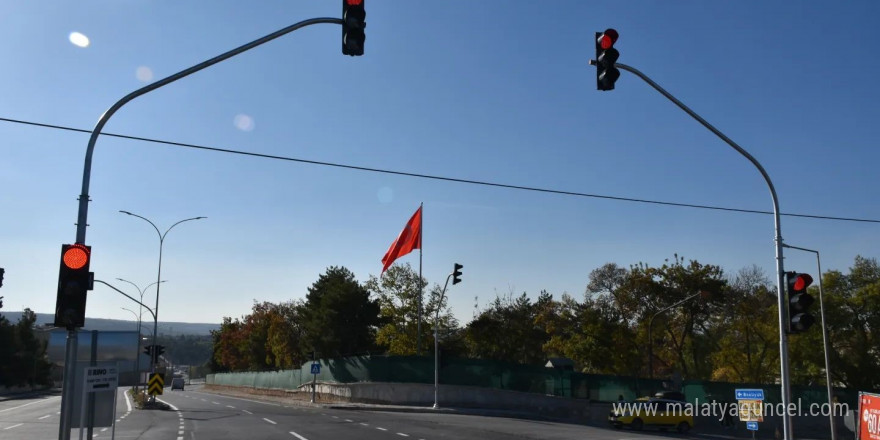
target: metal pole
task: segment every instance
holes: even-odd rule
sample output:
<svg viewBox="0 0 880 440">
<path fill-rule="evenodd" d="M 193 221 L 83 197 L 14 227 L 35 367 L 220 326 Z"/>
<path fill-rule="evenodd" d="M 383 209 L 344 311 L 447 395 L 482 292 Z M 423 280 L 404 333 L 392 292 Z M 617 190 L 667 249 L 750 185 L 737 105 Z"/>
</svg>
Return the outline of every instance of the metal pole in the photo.
<svg viewBox="0 0 880 440">
<path fill-rule="evenodd" d="M 438 409 L 439 407 L 438 401 L 439 387 L 439 339 L 438 335 L 439 321 L 439 312 L 442 307 L 443 301 L 450 277 L 454 274 L 450 273 L 447 277 L 438 303 L 437 304 L 435 312 L 434 329 L 434 341 L 435 351 L 434 355 L 435 361 L 435 366 L 434 397 L 434 402 L 433 409 Z"/>
<path fill-rule="evenodd" d="M 310 25 L 323 23 L 344 25 L 343 20 L 336 18 L 315 18 L 299 22 L 234 49 L 134 91 L 123 97 L 102 114 L 92 132 L 87 147 L 84 163 L 81 193 L 78 199 L 78 206 L 76 243 L 85 244 L 88 210 L 90 175 L 93 152 L 97 139 L 103 128 L 116 111 L 127 103 L 140 96 L 232 57 L 291 32 Z M 69 427 L 71 414 L 62 411 L 60 424 L 62 431 L 65 426 Z M 65 380 L 63 387 L 64 391 L 70 388 Z M 66 440 L 62 436 L 63 432 L 59 432 L 59 440 Z M 68 351 L 71 343 L 68 341 Z"/>
<path fill-rule="evenodd" d="M 778 312 L 780 351 L 780 377 L 783 408 L 783 440 L 793 440 L 790 409 L 791 404 L 789 364 L 784 295 L 783 239 L 782 239 L 778 197 L 771 179 L 761 164 L 749 153 L 644 74 L 633 67 L 619 63 L 615 63 L 617 68 L 633 73 L 651 86 L 704 126 L 746 158 L 755 166 L 763 177 L 770 190 L 773 206 L 777 276 Z M 596 61 L 590 59 L 590 65 L 595 65 Z"/>
<path fill-rule="evenodd" d="M 74 329 L 68 329 L 66 345 L 65 364 L 62 387 L 61 412 L 61 419 L 59 425 L 59 440 L 69 440 L 72 421 L 73 403 L 74 396 L 72 394 L 75 388 L 73 381 L 75 377 L 78 345 L 78 332 Z"/>
<path fill-rule="evenodd" d="M 140 96 L 192 74 L 260 45 L 303 27 L 320 23 L 343 24 L 343 20 L 335 18 L 315 18 L 302 21 L 282 29 L 234 49 L 134 91 L 120 99 L 102 115 L 93 130 L 88 143 L 84 166 L 82 189 L 79 199 L 79 204 L 77 226 L 76 243 L 85 243 L 88 210 L 90 175 L 91 165 L 94 148 L 97 138 L 104 126 L 112 115 L 128 102 Z"/>
<path fill-rule="evenodd" d="M 823 293 L 821 263 L 819 251 L 788 245 L 784 245 L 784 247 L 815 253 L 817 260 L 819 298 L 821 321 L 823 341 L 823 345 L 828 401 L 830 412 L 829 418 L 830 422 L 831 436 L 832 440 L 837 440 L 837 433 L 834 409 L 832 380 L 831 380 L 829 340 L 828 331 L 826 324 Z"/>
<path fill-rule="evenodd" d="M 87 396 L 88 403 L 87 414 L 88 421 L 87 432 L 87 439 L 93 439 L 93 432 L 95 412 L 95 401 L 96 397 L 94 392 L 89 392 Z M 91 332 L 90 357 L 90 361 L 89 365 L 93 367 L 96 366 L 97 355 L 98 333 L 97 329 Z M 82 429 L 80 432 L 82 436 Z"/>
<path fill-rule="evenodd" d="M 423 290 L 424 287 L 422 281 L 422 247 L 423 239 L 422 234 L 424 229 L 422 223 L 424 218 L 424 214 L 422 210 L 424 204 L 420 202 L 420 207 L 419 209 L 421 213 L 419 235 L 420 233 L 419 258 L 419 277 L 418 281 L 419 287 L 418 314 L 417 329 L 417 355 L 421 357 L 421 339 L 422 309 L 422 304 L 424 291 Z"/>
<path fill-rule="evenodd" d="M 316 380 L 317 374 L 313 373 L 312 389 L 312 393 L 310 403 L 315 403 L 316 399 Z M 314 351 L 313 350 L 312 364 L 314 365 L 316 356 L 316 352 Z"/>
</svg>

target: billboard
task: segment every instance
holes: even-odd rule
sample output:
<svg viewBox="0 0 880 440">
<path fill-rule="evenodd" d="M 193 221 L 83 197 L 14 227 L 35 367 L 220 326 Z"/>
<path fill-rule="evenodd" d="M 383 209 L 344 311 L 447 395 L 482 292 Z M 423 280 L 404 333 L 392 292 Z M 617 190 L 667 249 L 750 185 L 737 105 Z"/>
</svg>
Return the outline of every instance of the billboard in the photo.
<svg viewBox="0 0 880 440">
<path fill-rule="evenodd" d="M 859 396 L 858 425 L 858 431 L 857 440 L 880 440 L 880 394 L 873 394 L 860 392 Z"/>
</svg>

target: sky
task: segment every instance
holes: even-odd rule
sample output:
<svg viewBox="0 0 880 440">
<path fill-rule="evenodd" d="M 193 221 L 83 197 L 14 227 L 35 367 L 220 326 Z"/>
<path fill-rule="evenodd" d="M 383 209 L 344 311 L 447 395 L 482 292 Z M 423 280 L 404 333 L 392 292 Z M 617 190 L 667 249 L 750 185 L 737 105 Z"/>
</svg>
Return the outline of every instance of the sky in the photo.
<svg viewBox="0 0 880 440">
<path fill-rule="evenodd" d="M 103 132 L 312 161 L 605 196 L 763 211 L 774 208 L 766 182 L 750 162 L 634 75 L 623 71 L 614 91 L 596 91 L 593 34 L 610 27 L 619 31 L 620 62 L 640 69 L 753 155 L 766 168 L 778 194 L 781 213 L 872 219 L 874 223 L 781 216 L 782 237 L 787 244 L 820 251 L 822 270 L 848 271 L 857 255 L 876 259 L 880 245 L 878 165 L 880 46 L 880 3 L 873 1 L 831 2 L 577 1 L 457 0 L 427 2 L 367 0 L 366 53 L 360 57 L 342 56 L 339 25 L 319 24 L 303 28 L 133 100 L 113 115 Z M 722 267 L 729 276 L 755 264 L 776 281 L 773 215 L 701 209 L 528 191 L 340 168 L 102 136 L 98 137 L 91 169 L 87 236 L 95 277 L 139 297 L 130 281 L 142 288 L 157 280 L 159 236 L 148 222 L 118 212 L 123 209 L 150 219 L 162 232 L 180 220 L 204 215 L 205 219 L 180 223 L 168 232 L 163 243 L 159 320 L 213 323 L 247 314 L 255 300 L 278 302 L 305 298 L 309 286 L 330 266 L 345 266 L 361 281 L 380 274 L 382 256 L 420 204 L 424 204 L 422 275 L 441 286 L 455 263 L 464 265 L 462 282 L 447 289 L 453 314 L 464 324 L 498 295 L 547 292 L 583 299 L 590 272 L 606 263 L 660 265 L 675 255 Z M 105 110 L 128 93 L 296 22 L 317 17 L 341 18 L 341 6 L 335 1 L 199 1 L 95 0 L 84 2 L 0 1 L 0 211 L 0 267 L 5 267 L 4 309 L 54 313 L 61 245 L 74 242 L 88 134 L 10 122 L 14 120 L 91 130 Z M 134 303 L 99 283 L 88 298 L 87 317 L 131 319 Z M 785 269 L 817 274 L 815 254 L 785 250 Z M 397 260 L 419 269 L 419 253 Z M 155 303 L 155 289 L 149 288 L 143 302 Z"/>
</svg>

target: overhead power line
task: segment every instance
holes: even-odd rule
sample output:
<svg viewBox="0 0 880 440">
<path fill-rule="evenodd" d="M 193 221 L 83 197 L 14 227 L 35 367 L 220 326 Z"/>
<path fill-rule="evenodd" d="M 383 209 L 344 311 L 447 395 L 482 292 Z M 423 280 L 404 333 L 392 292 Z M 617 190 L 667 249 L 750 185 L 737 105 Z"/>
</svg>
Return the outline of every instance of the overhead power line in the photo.
<svg viewBox="0 0 880 440">
<path fill-rule="evenodd" d="M 287 161 L 340 168 L 443 181 L 512 189 L 544 193 L 640 203 L 691 208 L 757 214 L 772 215 L 773 211 L 745 209 L 673 202 L 603 195 L 499 183 L 407 172 L 303 159 L 206 146 L 134 136 L 103 132 L 101 136 L 106 136 L 210 151 Z M 880 220 L 793 213 L 780 213 L 781 216 L 828 220 L 870 223 L 880 223 Z M 91 134 L 91 130 L 0 117 L 0 121 L 61 130 Z"/>
</svg>

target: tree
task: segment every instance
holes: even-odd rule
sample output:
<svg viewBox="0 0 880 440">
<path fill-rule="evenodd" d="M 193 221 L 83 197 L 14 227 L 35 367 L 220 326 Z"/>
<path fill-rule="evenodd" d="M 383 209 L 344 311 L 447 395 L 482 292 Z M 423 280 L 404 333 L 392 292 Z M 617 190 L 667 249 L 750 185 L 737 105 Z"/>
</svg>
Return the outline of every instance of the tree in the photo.
<svg viewBox="0 0 880 440">
<path fill-rule="evenodd" d="M 551 304 L 553 298 L 547 291 L 542 291 L 534 305 L 525 293 L 515 299 L 512 294 L 505 297 L 497 296 L 493 303 L 479 314 L 465 329 L 465 339 L 471 356 L 481 358 L 528 364 L 543 364 L 545 360 L 543 346 L 548 340 L 547 334 L 536 320 L 538 312 Z"/>
<path fill-rule="evenodd" d="M 33 386 L 51 384 L 50 375 L 51 364 L 46 359 L 47 342 L 39 340 L 34 333 L 34 325 L 36 321 L 36 314 L 27 307 L 17 323 L 13 325 L 4 317 L 0 315 L 0 360 L 0 385 L 7 386 Z"/>
<path fill-rule="evenodd" d="M 774 287 L 762 270 L 756 266 L 740 269 L 735 278 L 730 281 L 730 289 L 726 291 L 722 312 L 713 317 L 711 325 L 715 328 L 716 347 L 712 355 L 713 369 L 711 380 L 735 382 L 773 383 L 779 374 L 779 339 L 777 298 Z"/>
<path fill-rule="evenodd" d="M 307 346 L 316 351 L 321 357 L 345 356 L 361 353 L 375 349 L 375 337 L 376 329 L 379 324 L 379 303 L 370 299 L 369 291 L 356 281 L 353 273 L 346 268 L 333 266 L 327 269 L 309 289 L 305 303 L 300 309 Z"/>
</svg>

